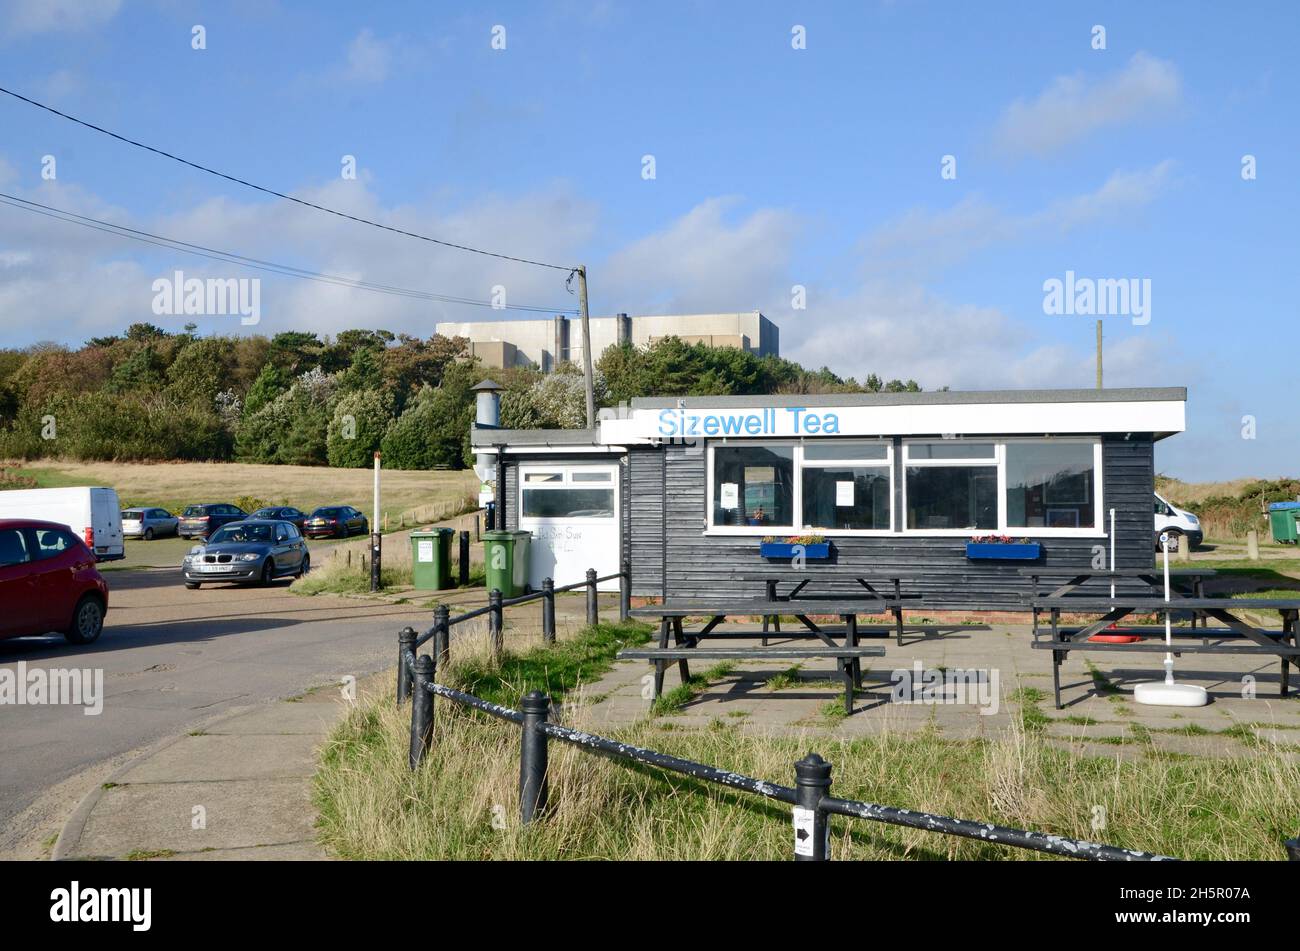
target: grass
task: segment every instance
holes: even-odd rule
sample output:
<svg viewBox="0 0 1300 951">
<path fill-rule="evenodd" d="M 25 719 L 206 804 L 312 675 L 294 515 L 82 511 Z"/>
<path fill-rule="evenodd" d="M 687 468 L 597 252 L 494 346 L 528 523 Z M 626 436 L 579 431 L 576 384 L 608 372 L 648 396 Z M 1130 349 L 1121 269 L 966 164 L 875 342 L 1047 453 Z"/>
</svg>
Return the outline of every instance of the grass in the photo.
<svg viewBox="0 0 1300 951">
<path fill-rule="evenodd" d="M 347 504 L 370 514 L 373 503 L 373 475 L 372 470 L 228 463 L 177 462 L 173 463 L 78 463 L 43 461 L 31 466 L 19 465 L 9 470 L 12 475 L 34 479 L 39 487 L 102 485 L 116 488 L 123 506 L 147 505 L 164 507 L 176 513 L 189 504 L 203 502 L 232 502 L 241 495 L 259 498 L 274 504 L 292 504 L 306 511 L 324 504 Z M 430 520 L 446 517 L 438 512 L 457 508 L 466 512 L 475 506 L 464 499 L 477 491 L 479 483 L 472 471 L 419 471 L 385 470 L 382 474 L 382 515 L 387 515 L 391 528 L 395 528 L 403 513 Z"/>
<path fill-rule="evenodd" d="M 667 715 L 678 712 L 685 704 L 705 690 L 711 683 L 722 679 L 733 671 L 735 665 L 729 662 L 721 662 L 709 668 L 702 674 L 691 674 L 688 680 L 660 695 L 651 707 L 651 713 L 656 716 Z"/>
<path fill-rule="evenodd" d="M 791 857 L 788 808 L 750 795 L 583 752 L 568 744 L 550 744 L 550 808 L 542 820 L 524 828 L 518 818 L 518 728 L 439 702 L 432 749 L 418 772 L 408 770 L 409 708 L 396 708 L 391 693 L 355 708 L 330 737 L 315 783 L 320 839 L 333 854 L 352 859 L 462 859 L 785 860 Z M 813 748 L 834 765 L 832 795 L 1025 828 L 1201 860 L 1281 859 L 1300 807 L 1300 766 L 1264 747 L 1234 758 L 1138 757 L 1128 760 L 1086 755 L 1029 731 L 1013 729 L 992 740 L 947 740 L 934 730 L 856 738 L 771 737 L 749 734 L 722 717 L 705 730 L 663 729 L 672 725 L 650 720 L 612 734 L 618 739 L 771 781 L 792 784 L 793 763 Z M 832 818 L 832 855 L 837 859 L 1033 859 L 1046 857 L 980 841 L 885 825 Z M 1096 806 L 1104 807 L 1108 825 L 1103 831 L 1091 827 Z M 568 724 L 581 728 L 585 707 L 565 707 L 579 718 Z"/>
</svg>

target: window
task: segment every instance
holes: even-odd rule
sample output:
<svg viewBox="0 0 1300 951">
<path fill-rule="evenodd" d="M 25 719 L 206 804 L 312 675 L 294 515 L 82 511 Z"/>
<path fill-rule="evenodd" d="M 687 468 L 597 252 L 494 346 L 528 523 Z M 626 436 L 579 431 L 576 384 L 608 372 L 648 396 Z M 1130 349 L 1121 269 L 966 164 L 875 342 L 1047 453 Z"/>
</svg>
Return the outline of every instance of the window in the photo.
<svg viewBox="0 0 1300 951">
<path fill-rule="evenodd" d="M 997 445 L 991 442 L 970 442 L 962 440 L 907 442 L 905 450 L 906 527 L 911 530 L 958 530 L 995 529 L 999 527 Z"/>
<path fill-rule="evenodd" d="M 37 545 L 37 560 L 55 557 L 67 550 L 76 546 L 76 542 L 70 534 L 61 530 L 36 529 L 35 533 Z"/>
<path fill-rule="evenodd" d="M 28 562 L 30 558 L 26 541 L 21 529 L 0 529 L 0 567 L 7 567 Z"/>
<path fill-rule="evenodd" d="M 1094 447 L 1092 443 L 1072 442 L 1008 442 L 1006 449 L 1006 525 L 1013 528 L 1090 528 L 1095 526 L 1096 507 L 1094 497 Z"/>
<path fill-rule="evenodd" d="M 614 472 L 607 469 L 584 469 L 576 467 L 568 469 L 522 471 L 521 517 L 545 519 L 580 519 L 611 518 L 615 516 Z"/>
<path fill-rule="evenodd" d="M 712 515 L 711 524 L 716 527 L 727 526 L 749 526 L 794 529 L 794 446 L 752 446 L 726 445 L 713 447 Z"/>
<path fill-rule="evenodd" d="M 863 530 L 888 531 L 892 528 L 892 509 L 891 446 L 883 443 L 835 443 L 807 444 L 801 447 L 801 496 L 802 526 L 807 529 L 852 531 Z"/>
</svg>

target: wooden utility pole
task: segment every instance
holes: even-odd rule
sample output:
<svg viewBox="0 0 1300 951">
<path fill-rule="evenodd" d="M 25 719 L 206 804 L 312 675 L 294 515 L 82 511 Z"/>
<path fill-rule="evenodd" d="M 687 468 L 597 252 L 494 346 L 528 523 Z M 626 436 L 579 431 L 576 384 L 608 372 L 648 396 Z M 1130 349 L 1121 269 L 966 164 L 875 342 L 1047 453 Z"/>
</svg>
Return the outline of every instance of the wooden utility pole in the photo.
<svg viewBox="0 0 1300 951">
<path fill-rule="evenodd" d="M 1103 340 L 1102 319 L 1096 320 L 1096 388 L 1099 390 L 1103 388 Z"/>
<path fill-rule="evenodd" d="M 586 425 L 589 430 L 594 429 L 595 419 L 593 372 L 593 363 L 591 353 L 591 342 L 589 321 L 587 276 L 584 264 L 575 269 L 579 279 L 579 297 L 584 368 L 586 416 Z"/>
</svg>

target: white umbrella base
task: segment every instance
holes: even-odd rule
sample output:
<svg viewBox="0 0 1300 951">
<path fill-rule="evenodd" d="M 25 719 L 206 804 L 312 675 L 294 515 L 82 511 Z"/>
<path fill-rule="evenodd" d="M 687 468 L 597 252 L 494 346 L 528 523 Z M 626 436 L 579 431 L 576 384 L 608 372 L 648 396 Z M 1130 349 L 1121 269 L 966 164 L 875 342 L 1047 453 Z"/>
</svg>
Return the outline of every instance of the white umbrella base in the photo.
<svg viewBox="0 0 1300 951">
<path fill-rule="evenodd" d="M 1146 682 L 1135 685 L 1134 698 L 1137 702 L 1148 705 L 1191 707 L 1207 705 L 1209 699 L 1207 691 L 1201 687 L 1192 685 L 1161 682 Z"/>
</svg>

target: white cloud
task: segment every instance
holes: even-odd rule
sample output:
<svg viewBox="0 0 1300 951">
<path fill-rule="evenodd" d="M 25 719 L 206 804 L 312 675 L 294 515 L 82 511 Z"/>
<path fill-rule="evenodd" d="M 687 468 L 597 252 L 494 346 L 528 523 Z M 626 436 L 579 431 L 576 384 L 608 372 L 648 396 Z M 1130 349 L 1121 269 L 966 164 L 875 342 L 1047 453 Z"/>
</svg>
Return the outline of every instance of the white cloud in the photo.
<svg viewBox="0 0 1300 951">
<path fill-rule="evenodd" d="M 1058 77 L 1035 98 L 1014 101 L 1002 114 L 994 134 L 996 144 L 1004 152 L 1017 155 L 1026 153 L 1041 157 L 1052 154 L 1105 128 L 1166 113 L 1179 103 L 1181 95 L 1181 79 L 1177 68 L 1170 62 L 1139 52 L 1119 71 L 1098 79 L 1091 79 L 1080 74 Z"/>
<path fill-rule="evenodd" d="M 16 36 L 31 35 L 45 33 L 82 31 L 98 27 L 115 17 L 121 7 L 121 0 L 6 0 L 0 7 L 8 32 Z"/>
<path fill-rule="evenodd" d="M 344 80 L 349 82 L 371 84 L 382 83 L 388 77 L 392 64 L 394 53 L 392 44 L 376 37 L 372 30 L 364 28 L 353 39 L 347 48 L 346 65 L 343 75 Z"/>
<path fill-rule="evenodd" d="M 1174 163 L 1168 159 L 1146 169 L 1116 171 L 1095 190 L 1059 200 L 1038 210 L 1022 214 L 1011 213 L 978 196 L 970 196 L 943 210 L 914 209 L 880 226 L 866 237 L 863 247 L 865 272 L 916 275 L 929 274 L 960 262 L 976 252 L 995 245 L 1035 240 L 1094 224 L 1127 220 L 1175 184 Z"/>
</svg>

